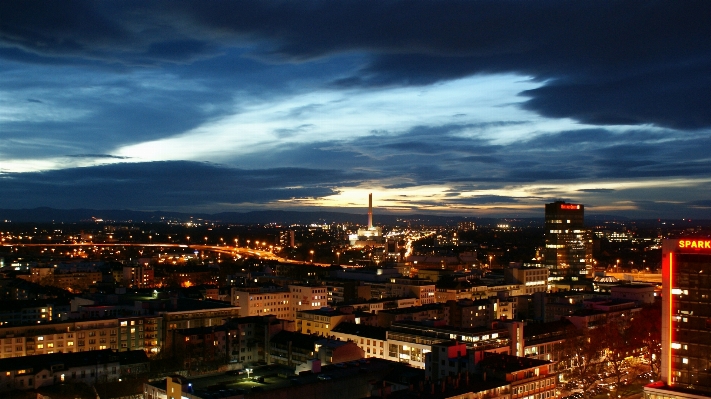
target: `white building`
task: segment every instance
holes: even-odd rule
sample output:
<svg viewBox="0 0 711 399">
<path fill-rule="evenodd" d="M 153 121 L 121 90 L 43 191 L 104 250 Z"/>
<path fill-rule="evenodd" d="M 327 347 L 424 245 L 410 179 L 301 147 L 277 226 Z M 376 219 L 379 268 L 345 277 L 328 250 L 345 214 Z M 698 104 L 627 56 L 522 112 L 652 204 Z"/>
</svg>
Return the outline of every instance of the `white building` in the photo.
<svg viewBox="0 0 711 399">
<path fill-rule="evenodd" d="M 288 288 L 276 291 L 241 291 L 233 288 L 231 304 L 240 307 L 239 313 L 240 317 L 253 316 L 275 315 L 278 319 L 295 320 L 297 311 L 318 309 L 328 306 L 328 296 L 327 287 L 321 286 L 289 285 Z"/>
</svg>

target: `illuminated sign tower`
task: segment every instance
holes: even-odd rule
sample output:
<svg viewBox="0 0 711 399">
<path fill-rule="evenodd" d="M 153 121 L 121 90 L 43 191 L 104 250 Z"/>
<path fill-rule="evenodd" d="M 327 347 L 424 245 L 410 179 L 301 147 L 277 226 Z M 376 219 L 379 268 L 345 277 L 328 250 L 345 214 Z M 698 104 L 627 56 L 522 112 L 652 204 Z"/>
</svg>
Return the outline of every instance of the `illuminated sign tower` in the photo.
<svg viewBox="0 0 711 399">
<path fill-rule="evenodd" d="M 663 245 L 662 341 L 661 378 L 663 383 L 674 392 L 675 397 L 696 395 L 680 395 L 678 391 L 695 391 L 706 397 L 711 396 L 711 239 L 684 239 L 664 240 Z"/>
<path fill-rule="evenodd" d="M 592 236 L 584 226 L 584 205 L 566 203 L 562 201 L 545 204 L 545 240 L 544 263 L 550 270 L 550 277 L 560 279 L 566 277 L 583 277 L 592 272 Z"/>
</svg>

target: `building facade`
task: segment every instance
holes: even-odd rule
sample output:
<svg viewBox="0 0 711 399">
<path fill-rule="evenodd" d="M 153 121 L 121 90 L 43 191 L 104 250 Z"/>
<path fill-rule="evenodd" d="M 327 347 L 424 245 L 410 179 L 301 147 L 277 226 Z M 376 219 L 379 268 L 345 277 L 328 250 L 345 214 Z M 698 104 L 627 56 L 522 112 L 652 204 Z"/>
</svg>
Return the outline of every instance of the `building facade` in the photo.
<svg viewBox="0 0 711 399">
<path fill-rule="evenodd" d="M 680 239 L 678 240 L 664 240 L 663 245 L 662 364 L 661 369 L 662 381 L 671 387 L 699 390 L 711 395 L 711 240 L 698 240 Z"/>
<path fill-rule="evenodd" d="M 561 201 L 545 204 L 545 265 L 549 269 L 551 278 L 578 277 L 587 275 L 592 272 L 592 234 L 584 227 L 584 205 L 566 203 Z"/>
</svg>

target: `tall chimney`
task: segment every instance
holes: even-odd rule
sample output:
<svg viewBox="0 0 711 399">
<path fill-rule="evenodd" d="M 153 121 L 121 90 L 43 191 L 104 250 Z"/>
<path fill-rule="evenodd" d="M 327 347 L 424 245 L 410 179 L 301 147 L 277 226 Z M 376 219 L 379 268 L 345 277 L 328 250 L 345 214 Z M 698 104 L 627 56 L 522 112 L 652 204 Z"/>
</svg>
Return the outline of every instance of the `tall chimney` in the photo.
<svg viewBox="0 0 711 399">
<path fill-rule="evenodd" d="M 373 228 L 372 209 L 372 193 L 370 193 L 369 196 L 368 218 L 368 229 L 372 229 Z"/>
</svg>

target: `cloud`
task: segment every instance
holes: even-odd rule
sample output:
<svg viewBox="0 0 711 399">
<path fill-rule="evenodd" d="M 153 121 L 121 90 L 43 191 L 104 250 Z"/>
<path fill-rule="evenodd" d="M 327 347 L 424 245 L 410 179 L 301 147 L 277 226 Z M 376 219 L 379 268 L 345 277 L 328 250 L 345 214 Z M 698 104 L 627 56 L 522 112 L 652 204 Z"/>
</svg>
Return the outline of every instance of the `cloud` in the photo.
<svg viewBox="0 0 711 399">
<path fill-rule="evenodd" d="M 711 26 L 706 19 L 711 7 L 708 2 L 662 2 L 622 1 L 582 3 L 552 0 L 536 2 L 483 1 L 479 2 L 455 1 L 442 4 L 425 1 L 362 2 L 358 1 L 322 1 L 266 3 L 258 1 L 197 3 L 192 1 L 99 3 L 80 1 L 60 5 L 35 1 L 3 3 L 0 13 L 6 16 L 0 35 L 4 46 L 47 57 L 102 59 L 108 63 L 193 62 L 198 59 L 219 56 L 222 47 L 235 46 L 251 49 L 252 55 L 263 62 L 301 62 L 351 53 L 370 54 L 369 61 L 357 72 L 336 80 L 341 86 L 423 85 L 484 73 L 515 73 L 532 76 L 546 84 L 525 93 L 532 98 L 524 106 L 545 116 L 573 118 L 589 124 L 649 124 L 684 129 L 710 127 L 711 82 L 707 72 L 711 62 Z"/>
<path fill-rule="evenodd" d="M 67 157 L 74 158 L 85 158 L 106 159 L 115 159 L 119 160 L 128 159 L 127 157 L 124 157 L 107 154 L 75 154 L 71 155 L 67 155 Z"/>
<path fill-rule="evenodd" d="M 275 201 L 324 196 L 334 194 L 337 187 L 348 187 L 349 181 L 363 179 L 361 174 L 329 169 L 283 168 L 251 170 L 236 169 L 202 163 L 178 161 L 174 162 L 126 163 L 43 172 L 23 173 L 9 173 L 0 176 L 0 190 L 5 192 L 3 207 L 16 208 L 48 205 L 47 199 L 51 198 L 52 206 L 60 208 L 94 207 L 99 208 L 164 209 L 170 207 L 195 206 L 206 208 L 223 209 L 238 205 L 267 204 Z"/>
<path fill-rule="evenodd" d="M 576 2 L 557 0 L 522 2 L 493 0 L 434 3 L 422 0 L 366 2 L 356 0 L 283 2 L 179 1 L 70 2 L 62 5 L 36 1 L 0 2 L 0 114 L 2 187 L 39 202 L 54 198 L 63 205 L 86 201 L 143 206 L 176 206 L 183 195 L 187 204 L 269 203 L 280 199 L 336 197 L 372 187 L 408 193 L 409 200 L 431 207 L 450 198 L 471 202 L 451 205 L 482 207 L 504 203 L 512 209 L 555 196 L 609 205 L 617 196 L 628 201 L 619 207 L 671 211 L 661 204 L 665 198 L 688 208 L 706 200 L 711 123 L 711 26 L 706 19 L 711 9 L 709 2 L 652 2 L 640 1 Z M 682 188 L 671 190 L 663 186 L 686 179 Z M 142 162 L 81 168 L 75 166 L 123 162 Z M 19 194 L 2 201 L 18 205 Z M 178 160 L 219 162 L 222 166 Z M 46 173 L 7 173 L 43 169 Z"/>
<path fill-rule="evenodd" d="M 705 209 L 711 208 L 711 199 L 706 199 L 708 200 L 702 200 L 692 201 L 687 204 L 691 207 L 703 208 L 707 208 Z"/>
<path fill-rule="evenodd" d="M 512 204 L 521 202 L 519 199 L 511 197 L 495 195 L 480 195 L 482 196 L 465 197 L 453 198 L 447 200 L 454 204 L 471 205 L 496 204 Z"/>
<path fill-rule="evenodd" d="M 581 189 L 577 190 L 577 191 L 589 193 L 607 193 L 615 191 L 614 189 L 594 188 L 590 189 Z"/>
</svg>

